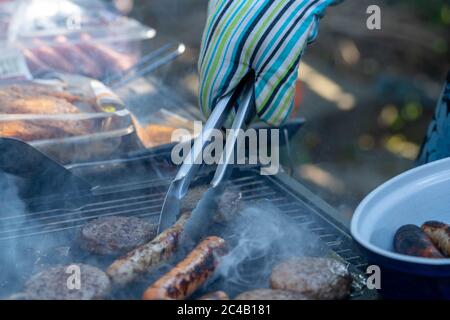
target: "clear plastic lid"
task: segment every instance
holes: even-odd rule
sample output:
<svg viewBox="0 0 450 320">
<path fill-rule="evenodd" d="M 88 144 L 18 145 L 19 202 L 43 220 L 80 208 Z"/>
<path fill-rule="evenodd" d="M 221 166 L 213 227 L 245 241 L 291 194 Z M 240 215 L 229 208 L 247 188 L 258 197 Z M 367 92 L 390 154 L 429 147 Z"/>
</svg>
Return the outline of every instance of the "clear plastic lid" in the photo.
<svg viewBox="0 0 450 320">
<path fill-rule="evenodd" d="M 0 48 L 0 100 L 4 100 L 0 107 L 0 136 L 17 138 L 25 141 L 63 163 L 68 163 L 109 158 L 117 154 L 144 148 L 149 148 L 171 142 L 171 133 L 179 127 L 191 129 L 193 117 L 184 111 L 186 102 L 175 93 L 173 88 L 167 88 L 148 77 L 149 73 L 174 60 L 186 50 L 183 44 L 155 38 L 156 31 L 134 20 L 117 13 L 101 1 L 35 0 L 14 1 L 0 0 L 0 24 L 7 26 L 7 32 Z"/>
<path fill-rule="evenodd" d="M 44 78 L 27 81 L 5 81 L 0 84 L 0 136 L 15 138 L 25 141 L 53 156 L 62 162 L 77 161 L 84 159 L 100 158 L 104 156 L 123 151 L 122 145 L 123 139 L 134 134 L 134 130 L 132 116 L 119 97 L 100 81 L 79 76 L 53 73 L 48 75 Z M 124 147 L 131 149 L 140 147 L 139 140 L 131 139 Z"/>
<path fill-rule="evenodd" d="M 64 35 L 70 39 L 75 38 L 81 33 L 88 33 L 97 41 L 103 42 L 124 40 L 153 38 L 156 32 L 151 28 L 145 26 L 135 20 L 122 15 L 116 12 L 113 7 L 101 1 L 95 0 L 22 0 L 18 1 L 5 1 L 0 4 L 4 7 L 5 15 L 3 22 L 8 25 L 6 37 L 5 41 L 9 43 L 20 42 L 26 43 L 34 39 L 39 38 L 42 40 L 60 35 Z"/>
<path fill-rule="evenodd" d="M 6 31 L 0 37 L 0 47 L 2 51 L 16 49 L 20 51 L 32 77 L 40 77 L 42 73 L 53 71 L 77 74 L 104 81 L 110 78 L 118 78 L 134 69 L 146 59 L 159 49 L 161 45 L 155 47 L 145 43 L 156 37 L 156 31 L 131 18 L 119 14 L 110 6 L 101 1 L 67 0 L 33 0 L 11 1 L 0 1 L 0 25 L 4 26 Z M 3 59 L 0 53 L 0 64 Z"/>
</svg>

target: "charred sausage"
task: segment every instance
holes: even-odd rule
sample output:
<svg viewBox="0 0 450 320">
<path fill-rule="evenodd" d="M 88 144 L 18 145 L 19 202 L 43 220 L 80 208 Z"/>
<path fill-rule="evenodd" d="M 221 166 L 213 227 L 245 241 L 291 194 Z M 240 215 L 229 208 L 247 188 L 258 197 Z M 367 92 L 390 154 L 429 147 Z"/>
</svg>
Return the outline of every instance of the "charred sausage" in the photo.
<svg viewBox="0 0 450 320">
<path fill-rule="evenodd" d="M 450 257 L 450 225 L 442 222 L 436 221 L 429 221 L 422 224 L 422 229 L 428 236 L 435 245 L 440 249 L 442 253 L 448 257 Z"/>
<path fill-rule="evenodd" d="M 151 241 L 133 250 L 123 257 L 116 260 L 108 267 L 107 272 L 115 285 L 124 285 L 133 281 L 141 275 L 147 272 L 154 270 L 170 259 L 175 251 L 178 245 L 179 238 L 182 233 L 185 224 L 191 213 L 184 213 L 176 223 L 175 225 L 161 233 Z"/>
<path fill-rule="evenodd" d="M 396 252 L 403 254 L 414 256 L 430 258 L 443 258 L 443 256 L 435 246 L 431 240 L 427 235 L 422 229 L 415 225 L 410 225 L 403 226 L 397 230 L 394 239 L 394 247 Z"/>
<path fill-rule="evenodd" d="M 225 251 L 225 242 L 222 238 L 215 237 L 209 237 L 204 240 L 182 261 L 147 289 L 143 295 L 143 300 L 181 300 L 188 297 L 206 282 L 206 281 L 214 272 L 218 263 L 218 256 L 223 255 Z"/>
</svg>

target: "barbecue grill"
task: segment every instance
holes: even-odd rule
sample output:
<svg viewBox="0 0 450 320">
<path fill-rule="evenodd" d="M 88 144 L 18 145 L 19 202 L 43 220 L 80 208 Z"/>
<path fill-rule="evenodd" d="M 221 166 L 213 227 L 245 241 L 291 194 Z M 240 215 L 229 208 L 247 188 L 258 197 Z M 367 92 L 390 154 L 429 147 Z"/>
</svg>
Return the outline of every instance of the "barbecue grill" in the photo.
<svg viewBox="0 0 450 320">
<path fill-rule="evenodd" d="M 67 168 L 87 181 L 96 188 L 63 199 L 57 194 L 44 197 L 22 199 L 20 208 L 26 213 L 8 211 L 15 203 L 3 205 L 0 209 L 0 251 L 3 262 L 0 266 L 0 297 L 6 297 L 21 290 L 25 281 L 35 272 L 45 267 L 56 264 L 69 264 L 75 262 L 85 262 L 105 269 L 114 259 L 107 257 L 93 257 L 76 248 L 73 243 L 77 232 L 82 225 L 95 218 L 114 215 L 141 217 L 152 223 L 157 223 L 166 191 L 177 170 L 170 160 L 170 146 L 114 160 L 71 165 Z M 282 172 L 274 176 L 263 176 L 259 174 L 259 168 L 252 166 L 236 167 L 228 183 L 230 188 L 241 192 L 243 200 L 248 201 L 269 200 L 271 204 L 298 224 L 316 235 L 325 249 L 325 254 L 342 260 L 347 263 L 354 279 L 352 299 L 367 299 L 376 298 L 376 293 L 365 286 L 365 272 L 367 264 L 348 232 L 346 220 L 340 218 L 336 211 L 300 184 Z M 113 294 L 111 298 L 120 299 L 139 299 L 144 289 L 171 266 L 163 266 L 160 270 Z M 221 289 L 221 279 L 216 279 L 205 286 L 199 294 L 213 290 Z M 226 287 L 231 297 L 249 288 L 245 288 L 246 284 Z M 209 172 L 204 169 L 195 183 L 200 184 L 207 180 Z M 258 270 L 257 260 L 252 268 Z"/>
</svg>

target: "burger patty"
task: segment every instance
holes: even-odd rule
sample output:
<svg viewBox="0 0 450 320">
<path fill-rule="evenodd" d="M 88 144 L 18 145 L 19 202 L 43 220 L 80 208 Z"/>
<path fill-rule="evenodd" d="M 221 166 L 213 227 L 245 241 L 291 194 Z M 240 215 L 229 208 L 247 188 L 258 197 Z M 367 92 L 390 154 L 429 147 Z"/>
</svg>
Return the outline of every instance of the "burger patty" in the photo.
<svg viewBox="0 0 450 320">
<path fill-rule="evenodd" d="M 270 289 L 257 289 L 255 290 L 247 291 L 236 296 L 234 300 L 310 300 L 306 296 L 300 293 L 291 291 L 284 290 Z"/>
<path fill-rule="evenodd" d="M 208 185 L 199 185 L 201 186 L 196 186 L 189 190 L 185 197 L 182 199 L 181 206 L 181 210 L 182 212 L 187 211 L 191 211 L 196 208 L 197 204 L 203 195 L 208 189 Z"/>
<path fill-rule="evenodd" d="M 80 232 L 78 241 L 81 248 L 89 252 L 101 255 L 118 255 L 126 253 L 137 247 L 146 243 L 156 236 L 156 232 L 157 226 L 149 223 L 139 218 L 133 217 L 109 216 L 95 219 L 82 227 Z"/>
<path fill-rule="evenodd" d="M 234 218 L 239 212 L 241 208 L 241 201 L 242 195 L 240 192 L 225 190 L 218 200 L 217 209 L 213 217 L 213 222 L 223 223 L 228 222 Z M 181 207 L 181 211 L 190 211 L 194 210 L 205 192 L 208 190 L 208 185 L 200 185 L 193 188 L 189 190 L 187 194 L 182 200 Z"/>
<path fill-rule="evenodd" d="M 324 258 L 316 258 L 309 257 L 305 258 L 292 258 L 275 266 L 270 277 L 270 284 L 273 289 L 280 289 L 298 292 L 307 296 L 313 299 L 330 300 L 343 299 L 350 295 L 352 279 L 348 271 L 346 266 L 342 263 L 334 259 Z"/>
<path fill-rule="evenodd" d="M 228 222 L 234 219 L 238 215 L 241 210 L 242 206 L 241 205 L 242 193 L 234 191 L 228 190 L 224 191 L 219 200 L 216 214 L 214 216 L 214 221 L 219 222 Z"/>
<path fill-rule="evenodd" d="M 93 266 L 82 264 L 73 264 L 75 265 L 58 266 L 52 267 L 36 274 L 26 283 L 23 298 L 33 300 L 91 300 L 104 298 L 109 294 L 111 286 L 109 277 L 101 270 Z M 75 280 L 73 281 L 77 275 L 74 266 L 79 267 L 79 288 Z"/>
</svg>

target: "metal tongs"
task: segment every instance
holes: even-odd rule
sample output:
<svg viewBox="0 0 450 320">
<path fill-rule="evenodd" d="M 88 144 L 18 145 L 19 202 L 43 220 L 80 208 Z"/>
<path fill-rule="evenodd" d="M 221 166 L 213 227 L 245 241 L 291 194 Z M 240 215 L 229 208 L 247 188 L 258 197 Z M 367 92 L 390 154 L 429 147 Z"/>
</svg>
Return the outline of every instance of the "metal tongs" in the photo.
<svg viewBox="0 0 450 320">
<path fill-rule="evenodd" d="M 210 116 L 205 124 L 201 133 L 194 141 L 194 145 L 185 159 L 175 178 L 172 182 L 169 188 L 165 198 L 160 217 L 158 229 L 159 233 L 170 227 L 175 223 L 180 211 L 181 201 L 187 193 L 190 185 L 202 164 L 202 155 L 205 148 L 211 141 L 213 129 L 218 129 L 222 128 L 230 113 L 233 109 L 237 110 L 230 132 L 227 137 L 224 151 L 221 156 L 221 160 L 217 167 L 213 178 L 210 183 L 209 188 L 202 197 L 186 223 L 185 230 L 190 239 L 194 240 L 202 234 L 202 228 L 206 228 L 208 220 L 212 215 L 212 211 L 217 201 L 217 196 L 221 194 L 224 181 L 232 171 L 234 156 L 233 150 L 237 147 L 238 141 L 238 129 L 245 129 L 255 114 L 254 93 L 254 73 L 251 72 L 246 75 L 235 89 L 230 93 L 222 97 L 217 103 Z"/>
</svg>

